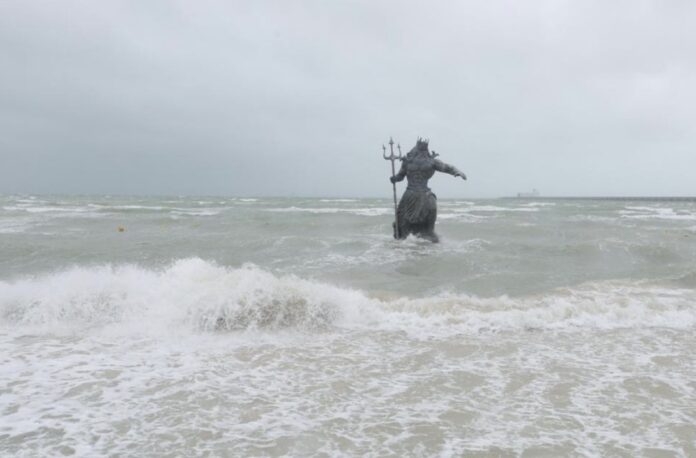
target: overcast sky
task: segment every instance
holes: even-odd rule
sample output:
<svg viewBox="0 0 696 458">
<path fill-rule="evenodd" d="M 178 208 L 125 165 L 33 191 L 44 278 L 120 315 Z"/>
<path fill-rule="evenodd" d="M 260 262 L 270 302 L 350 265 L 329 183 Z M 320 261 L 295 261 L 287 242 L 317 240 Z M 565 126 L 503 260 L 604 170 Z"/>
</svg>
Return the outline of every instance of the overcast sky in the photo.
<svg viewBox="0 0 696 458">
<path fill-rule="evenodd" d="M 381 158 L 381 145 L 391 136 L 409 150 L 418 136 L 428 137 L 442 159 L 468 173 L 468 183 L 440 174 L 430 184 L 440 197 L 497 197 L 537 188 L 545 195 L 696 195 L 696 2 L 690 0 L 542 1 L 209 1 L 4 1 L 0 2 L 0 193 L 74 193 L 338 196 L 391 196 L 389 163 Z"/>
</svg>

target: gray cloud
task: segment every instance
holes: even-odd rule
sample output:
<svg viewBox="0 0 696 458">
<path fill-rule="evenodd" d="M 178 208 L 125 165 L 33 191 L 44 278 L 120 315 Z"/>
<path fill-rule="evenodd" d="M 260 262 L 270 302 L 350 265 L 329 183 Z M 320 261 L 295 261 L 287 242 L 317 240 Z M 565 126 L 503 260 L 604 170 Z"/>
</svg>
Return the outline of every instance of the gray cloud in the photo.
<svg viewBox="0 0 696 458">
<path fill-rule="evenodd" d="M 38 192 L 289 195 L 389 195 L 388 164 L 380 158 L 381 145 L 391 135 L 410 148 L 419 134 L 431 138 L 431 147 L 470 175 L 469 183 L 438 176 L 432 184 L 440 196 L 502 196 L 537 187 L 545 194 L 696 195 L 696 133 L 696 74 L 696 5 L 687 1 L 629 1 L 607 2 L 550 0 L 538 2 L 372 2 L 368 1 L 228 2 L 2 2 L 0 8 L 0 192 Z"/>
</svg>

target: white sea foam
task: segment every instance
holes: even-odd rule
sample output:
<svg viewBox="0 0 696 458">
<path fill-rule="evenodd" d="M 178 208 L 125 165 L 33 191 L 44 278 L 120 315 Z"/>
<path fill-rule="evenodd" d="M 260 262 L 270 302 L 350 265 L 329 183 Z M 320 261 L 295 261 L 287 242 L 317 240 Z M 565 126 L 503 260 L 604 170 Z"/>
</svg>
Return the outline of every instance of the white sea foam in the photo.
<svg viewBox="0 0 696 458">
<path fill-rule="evenodd" d="M 147 205 L 97 205 L 103 208 L 113 209 L 120 210 L 141 210 L 160 211 L 167 210 L 171 208 L 170 207 Z"/>
<path fill-rule="evenodd" d="M 129 265 L 82 266 L 0 283 L 0 378 L 11 381 L 3 391 L 1 455 L 14 456 L 165 455 L 173 450 L 193 455 L 399 455 L 464 456 L 478 452 L 491 455 L 534 456 L 544 450 L 555 456 L 605 456 L 618 448 L 639 456 L 643 450 L 658 448 L 669 456 L 689 456 L 677 437 L 693 425 L 693 331 L 696 326 L 696 290 L 637 283 L 599 282 L 522 297 L 480 297 L 456 293 L 422 297 L 372 297 L 359 291 L 291 276 L 280 276 L 251 265 L 232 268 L 190 257 L 158 269 Z M 484 239 L 469 240 L 471 246 L 491 244 Z"/>
<path fill-rule="evenodd" d="M 625 209 L 628 210 L 632 210 L 642 212 L 648 212 L 657 211 L 661 209 L 662 209 L 662 207 L 658 207 L 638 206 L 626 206 Z"/>
<path fill-rule="evenodd" d="M 647 220 L 653 219 L 676 220 L 696 220 L 696 214 L 688 211 L 676 211 L 672 208 L 666 207 L 627 206 L 625 210 L 619 211 L 619 213 L 623 218 Z"/>
<path fill-rule="evenodd" d="M 445 220 L 451 219 L 464 220 L 471 222 L 475 222 L 490 218 L 487 216 L 474 214 L 460 211 L 454 209 L 454 213 L 438 213 L 438 219 Z"/>
<path fill-rule="evenodd" d="M 44 200 L 37 199 L 36 197 L 31 197 L 27 199 L 12 199 L 12 201 L 20 205 L 29 205 L 44 204 L 42 205 L 48 204 L 48 201 Z"/>
<path fill-rule="evenodd" d="M 1 208 L 15 215 L 19 214 L 30 215 L 38 221 L 53 219 L 60 219 L 73 218 L 82 219 L 103 218 L 110 215 L 106 212 L 101 212 L 96 209 L 87 206 L 53 207 L 10 206 L 5 206 Z"/>
<path fill-rule="evenodd" d="M 165 270 L 149 270 L 130 265 L 83 268 L 76 267 L 68 270 L 31 279 L 0 283 L 0 309 L 3 320 L 18 324 L 43 324 L 71 323 L 84 325 L 118 323 L 139 327 L 138 322 L 147 321 L 147 327 L 191 326 L 195 329 L 213 329 L 220 326 L 227 328 L 262 326 L 267 327 L 319 327 L 330 322 L 332 310 L 357 294 L 291 277 L 279 278 L 252 266 L 235 269 L 229 269 L 197 259 L 185 259 L 177 262 Z M 339 301 L 332 299 L 334 295 L 339 295 Z"/>
<path fill-rule="evenodd" d="M 173 234 L 168 222 L 150 216 L 179 217 L 170 212 L 218 210 L 218 204 L 202 204 L 197 198 L 166 201 L 154 199 L 91 199 L 94 204 L 162 206 L 162 210 L 135 209 L 120 212 L 65 198 L 60 207 L 88 206 L 91 214 L 118 215 L 111 225 L 76 218 L 65 212 L 0 212 L 2 228 L 24 221 L 37 229 L 0 237 L 0 381 L 0 456 L 309 456 L 693 456 L 696 286 L 693 264 L 694 221 L 646 222 L 620 217 L 618 209 L 652 216 L 653 210 L 617 208 L 617 202 L 566 202 L 541 213 L 457 212 L 468 204 L 443 205 L 443 213 L 462 218 L 462 225 L 443 220 L 441 245 L 414 238 L 395 243 L 390 235 L 391 201 L 364 200 L 351 204 L 319 203 L 316 199 L 268 200 L 269 206 L 388 208 L 389 217 L 369 218 L 342 213 L 326 216 L 263 213 L 266 204 L 233 225 L 177 225 Z M 165 265 L 100 265 L 103 259 L 140 259 L 163 263 L 180 253 L 206 253 L 235 267 L 192 258 Z M 573 230 L 583 215 L 612 222 Z M 481 206 L 518 207 L 520 201 L 477 201 Z M 696 213 L 692 204 L 669 203 L 677 214 Z M 491 294 L 509 291 L 514 297 L 465 294 L 462 287 Z M 270 267 L 239 266 L 249 258 Z M 60 228 L 42 223 L 62 216 Z M 219 208 L 230 208 L 233 199 L 220 199 Z M 517 227 L 533 221 L 539 231 Z M 350 224 L 323 224 L 335 217 Z M 65 269 L 66 262 L 93 262 Z M 36 207 L 50 207 L 58 202 L 36 202 Z M 21 204 L 6 198 L 0 206 Z M 113 230 L 123 223 L 126 234 Z"/>
<path fill-rule="evenodd" d="M 556 203 L 550 202 L 529 202 L 531 203 L 527 203 L 523 204 L 523 206 L 528 207 L 551 207 L 556 205 Z"/>
<path fill-rule="evenodd" d="M 446 203 L 451 203 L 457 205 L 475 205 L 475 203 L 471 201 L 458 200 L 454 200 L 456 201 L 451 201 Z"/>
<path fill-rule="evenodd" d="M 116 205 L 94 204 L 89 204 L 88 206 L 99 211 L 119 211 L 123 210 L 130 211 L 161 212 L 166 212 L 176 216 L 214 216 L 219 214 L 228 207 L 192 207 L 170 206 L 144 205 Z M 199 202 L 200 205 L 206 202 Z"/>
<path fill-rule="evenodd" d="M 606 216 L 587 214 L 578 214 L 580 215 L 575 215 L 568 217 L 568 221 L 586 221 L 600 223 L 616 223 L 619 218 Z"/>
<path fill-rule="evenodd" d="M 4 219 L 0 221 L 0 234 L 22 233 L 32 226 L 32 221 L 20 220 Z"/>
<path fill-rule="evenodd" d="M 271 208 L 265 209 L 265 211 L 272 212 L 308 213 L 319 214 L 331 214 L 344 213 L 362 216 L 373 216 L 392 215 L 394 210 L 389 208 L 370 207 L 364 208 L 342 208 L 334 207 L 330 208 L 312 207 L 297 207 L 293 206 L 291 207 Z"/>
<path fill-rule="evenodd" d="M 4 206 L 2 210 L 11 211 L 22 211 L 30 213 L 81 213 L 93 211 L 87 207 L 45 207 L 23 206 Z"/>
<path fill-rule="evenodd" d="M 693 327 L 696 322 L 696 291 L 689 289 L 674 289 L 606 283 L 590 284 L 580 288 L 559 290 L 540 296 L 517 298 L 504 297 L 486 298 L 457 294 L 387 300 L 372 298 L 361 292 L 289 276 L 278 276 L 253 266 L 232 269 L 194 258 L 181 260 L 162 270 L 146 269 L 131 265 L 91 267 L 77 267 L 56 273 L 8 282 L 0 282 L 0 318 L 8 325 L 56 325 L 95 326 L 116 325 L 123 329 L 196 331 L 217 329 L 282 328 L 313 330 L 338 327 L 398 330 L 427 335 L 441 335 L 533 329 L 607 329 L 657 326 L 682 329 Z"/>
<path fill-rule="evenodd" d="M 458 211 L 465 212 L 538 212 L 540 208 L 532 207 L 503 207 L 491 205 L 474 205 L 467 208 L 463 208 Z"/>
<path fill-rule="evenodd" d="M 218 215 L 223 211 L 220 209 L 192 209 L 190 210 L 174 210 L 170 212 L 172 215 L 183 216 L 214 216 Z"/>
</svg>

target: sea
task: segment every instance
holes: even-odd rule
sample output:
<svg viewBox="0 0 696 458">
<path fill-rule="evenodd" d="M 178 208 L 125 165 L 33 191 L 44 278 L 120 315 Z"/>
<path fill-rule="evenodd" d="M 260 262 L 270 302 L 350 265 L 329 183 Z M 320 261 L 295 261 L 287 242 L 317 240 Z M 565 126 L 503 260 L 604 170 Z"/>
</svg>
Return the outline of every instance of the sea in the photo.
<svg viewBox="0 0 696 458">
<path fill-rule="evenodd" d="M 389 199 L 0 195 L 0 456 L 170 457 L 344 456 L 395 457 L 695 457 L 696 449 L 696 201 L 687 199 L 439 199 L 437 229 L 441 244 L 412 238 L 400 242 L 392 239 L 393 202 Z"/>
</svg>

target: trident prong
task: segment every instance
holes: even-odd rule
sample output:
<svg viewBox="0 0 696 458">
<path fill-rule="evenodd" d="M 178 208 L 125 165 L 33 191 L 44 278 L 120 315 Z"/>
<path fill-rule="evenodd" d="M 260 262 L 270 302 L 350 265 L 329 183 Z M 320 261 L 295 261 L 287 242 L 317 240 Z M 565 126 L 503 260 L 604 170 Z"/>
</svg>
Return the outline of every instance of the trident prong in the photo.
<svg viewBox="0 0 696 458">
<path fill-rule="evenodd" d="M 390 140 L 388 143 L 390 146 L 390 153 L 388 156 L 386 153 L 386 148 L 383 143 L 382 149 L 383 147 L 383 158 L 386 160 L 390 160 L 392 161 L 403 158 L 400 145 L 394 142 L 392 138 L 390 136 Z M 397 148 L 399 152 L 398 155 L 394 153 L 394 147 L 395 143 L 397 146 Z"/>
</svg>

